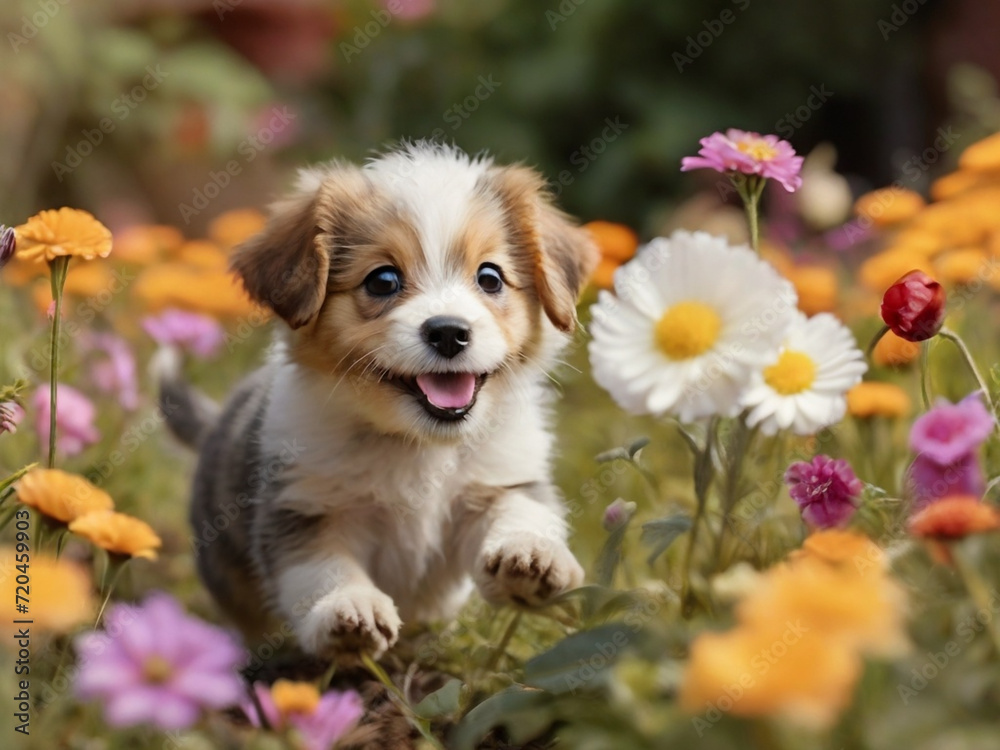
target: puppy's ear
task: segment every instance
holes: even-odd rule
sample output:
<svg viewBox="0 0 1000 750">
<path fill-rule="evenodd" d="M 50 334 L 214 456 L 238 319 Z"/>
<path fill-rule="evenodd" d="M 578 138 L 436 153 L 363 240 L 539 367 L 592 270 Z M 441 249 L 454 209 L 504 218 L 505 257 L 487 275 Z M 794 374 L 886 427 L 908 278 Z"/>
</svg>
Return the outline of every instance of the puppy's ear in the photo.
<svg viewBox="0 0 1000 750">
<path fill-rule="evenodd" d="M 323 169 L 305 172 L 300 176 L 298 192 L 273 206 L 269 220 L 262 231 L 237 247 L 229 266 L 241 279 L 246 290 L 253 300 L 271 309 L 294 329 L 310 323 L 318 314 L 325 300 L 331 255 L 335 250 L 338 228 L 351 211 L 363 207 L 363 196 L 368 184 L 358 168 L 348 166 L 334 165 Z"/>
<path fill-rule="evenodd" d="M 565 332 L 573 332 L 576 322 L 576 301 L 599 259 L 598 249 L 587 231 L 575 225 L 568 216 L 553 206 L 543 178 L 533 170 L 519 165 L 492 169 L 490 176 L 507 214 L 510 230 L 515 242 L 527 252 L 532 261 L 536 288 L 545 313 L 556 327 Z"/>
</svg>

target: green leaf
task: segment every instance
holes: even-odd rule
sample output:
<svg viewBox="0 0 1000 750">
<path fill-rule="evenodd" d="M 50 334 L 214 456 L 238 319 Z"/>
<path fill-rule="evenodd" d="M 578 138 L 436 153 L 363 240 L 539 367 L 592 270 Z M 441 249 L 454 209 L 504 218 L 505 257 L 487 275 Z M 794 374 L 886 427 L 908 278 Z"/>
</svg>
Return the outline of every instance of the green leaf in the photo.
<svg viewBox="0 0 1000 750">
<path fill-rule="evenodd" d="M 482 739 L 495 727 L 503 727 L 514 745 L 523 744 L 538 736 L 552 724 L 554 718 L 550 708 L 552 697 L 546 692 L 518 685 L 514 685 L 488 698 L 470 711 L 460 722 L 451 736 L 448 746 L 457 750 L 474 750 Z"/>
<path fill-rule="evenodd" d="M 8 489 L 29 471 L 38 466 L 37 462 L 29 465 L 0 481 L 0 498 L 5 498 Z"/>
<path fill-rule="evenodd" d="M 642 524 L 642 530 L 640 539 L 642 544 L 651 547 L 651 551 L 646 562 L 651 565 L 662 555 L 679 536 L 692 528 L 692 519 L 685 514 L 676 514 L 665 518 L 653 520 Z"/>
<path fill-rule="evenodd" d="M 551 649 L 529 660 L 524 666 L 524 680 L 527 685 L 543 689 L 554 695 L 559 695 L 593 688 L 603 683 L 606 673 L 629 648 L 635 645 L 637 629 L 620 622 L 613 622 L 588 630 L 576 633 L 559 642 Z"/>
<path fill-rule="evenodd" d="M 419 716 L 426 719 L 431 719 L 448 716 L 456 713 L 460 707 L 460 697 L 463 684 L 461 680 L 453 678 L 447 682 L 442 687 L 428 695 L 413 707 L 414 712 Z"/>
</svg>

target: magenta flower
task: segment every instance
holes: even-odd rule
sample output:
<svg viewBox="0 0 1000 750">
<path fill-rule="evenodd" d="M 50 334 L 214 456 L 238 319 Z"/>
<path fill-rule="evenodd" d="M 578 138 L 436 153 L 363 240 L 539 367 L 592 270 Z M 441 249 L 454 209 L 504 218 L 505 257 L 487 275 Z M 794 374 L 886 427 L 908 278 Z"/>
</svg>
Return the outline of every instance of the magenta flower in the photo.
<svg viewBox="0 0 1000 750">
<path fill-rule="evenodd" d="M 994 420 L 984 405 L 980 394 L 975 392 L 956 404 L 941 399 L 927 412 L 915 421 L 910 432 L 910 447 L 916 453 L 942 466 L 951 464 L 972 453 L 988 438 L 994 427 Z"/>
<path fill-rule="evenodd" d="M 214 356 L 225 339 L 225 333 L 217 321 L 207 316 L 178 309 L 168 309 L 156 317 L 146 317 L 141 324 L 144 330 L 161 346 L 178 346 L 201 358 L 208 358 Z"/>
<path fill-rule="evenodd" d="M 166 731 L 191 727 L 206 709 L 219 709 L 237 705 L 245 693 L 242 681 L 235 670 L 247 656 L 233 637 L 225 631 L 186 614 L 176 600 L 159 591 L 148 597 L 141 606 L 117 604 L 105 616 L 105 629 L 80 635 L 74 641 L 79 658 L 79 669 L 75 682 L 75 692 L 81 700 L 102 700 L 106 722 L 115 728 L 149 723 Z"/>
<path fill-rule="evenodd" d="M 985 479 L 977 456 L 972 451 L 949 464 L 939 464 L 926 454 L 918 455 L 909 468 L 906 476 L 907 494 L 913 501 L 913 510 L 919 510 L 936 501 L 949 496 L 958 495 L 981 497 L 985 491 Z"/>
<path fill-rule="evenodd" d="M 94 425 L 96 411 L 92 402 L 77 389 L 59 382 L 57 386 L 57 410 L 56 414 L 57 436 L 57 451 L 66 457 L 80 454 L 86 447 L 100 440 L 100 434 Z M 50 389 L 48 385 L 38 387 L 34 395 L 32 403 L 36 411 L 36 429 L 41 443 L 46 446 L 49 440 L 50 422 Z"/>
<path fill-rule="evenodd" d="M 276 703 L 269 687 L 261 683 L 254 683 L 254 691 L 269 726 L 279 731 L 289 727 L 297 731 L 305 750 L 330 750 L 358 721 L 364 713 L 363 703 L 359 694 L 353 691 L 340 692 L 332 691 L 323 694 L 311 710 L 299 707 L 284 712 Z M 263 726 L 256 707 L 251 701 L 244 701 L 243 708 L 253 726 L 258 727 Z"/>
<path fill-rule="evenodd" d="M 138 384 L 135 358 L 127 342 L 122 338 L 112 333 L 85 332 L 80 338 L 85 349 L 98 354 L 102 359 L 93 363 L 90 369 L 90 377 L 95 387 L 103 393 L 115 394 L 123 407 L 128 410 L 135 410 L 139 404 Z"/>
<path fill-rule="evenodd" d="M 834 459 L 825 455 L 818 455 L 809 462 L 802 461 L 791 464 L 786 471 L 784 478 L 791 496 L 800 507 L 804 521 L 815 528 L 827 528 L 845 525 L 855 511 L 858 499 L 864 487 L 846 460 Z"/>
<path fill-rule="evenodd" d="M 2 268 L 13 258 L 16 248 L 16 239 L 15 230 L 11 227 L 6 227 L 0 223 L 0 268 Z"/>
<path fill-rule="evenodd" d="M 18 425 L 22 420 L 24 416 L 24 411 L 16 402 L 0 402 L 0 434 L 7 433 L 14 434 Z"/>
<path fill-rule="evenodd" d="M 758 175 L 778 181 L 788 192 L 794 192 L 802 185 L 800 174 L 804 157 L 797 156 L 790 144 L 774 135 L 764 135 L 730 128 L 725 133 L 717 132 L 700 140 L 701 148 L 698 156 L 683 157 L 681 171 L 706 168 L 725 173 L 740 173 L 746 175 Z"/>
</svg>

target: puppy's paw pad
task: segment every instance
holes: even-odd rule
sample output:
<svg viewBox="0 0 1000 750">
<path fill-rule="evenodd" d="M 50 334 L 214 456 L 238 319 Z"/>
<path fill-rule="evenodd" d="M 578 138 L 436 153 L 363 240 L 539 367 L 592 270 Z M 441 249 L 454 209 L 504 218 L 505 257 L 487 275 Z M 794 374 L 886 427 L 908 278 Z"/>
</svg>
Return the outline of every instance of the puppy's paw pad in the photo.
<svg viewBox="0 0 1000 750">
<path fill-rule="evenodd" d="M 300 630 L 300 641 L 303 648 L 310 653 L 325 656 L 355 654 L 366 652 L 377 658 L 396 643 L 401 625 L 394 603 L 388 596 L 374 588 L 357 587 L 330 593 L 318 601 L 302 622 Z"/>
<path fill-rule="evenodd" d="M 565 544 L 540 537 L 528 535 L 523 538 L 508 540 L 488 546 L 481 555 L 475 576 L 476 582 L 485 599 L 495 603 L 512 603 L 529 607 L 543 606 L 555 596 L 583 584 L 584 572 Z"/>
</svg>

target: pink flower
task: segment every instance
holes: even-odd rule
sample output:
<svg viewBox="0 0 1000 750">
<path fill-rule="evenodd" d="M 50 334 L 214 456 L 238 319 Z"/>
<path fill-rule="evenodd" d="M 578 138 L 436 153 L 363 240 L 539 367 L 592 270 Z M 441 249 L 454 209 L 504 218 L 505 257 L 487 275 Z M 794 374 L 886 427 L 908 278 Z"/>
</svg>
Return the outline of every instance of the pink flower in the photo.
<svg viewBox="0 0 1000 750">
<path fill-rule="evenodd" d="M 238 704 L 244 694 L 243 685 L 235 669 L 245 660 L 245 654 L 232 636 L 225 631 L 185 614 L 178 602 L 164 592 L 150 595 L 141 606 L 119 604 L 112 607 L 105 618 L 105 632 L 95 631 L 78 636 L 74 642 L 79 658 L 79 669 L 75 682 L 75 693 L 83 700 L 97 699 L 103 702 L 105 719 L 111 726 L 118 727 L 151 724 L 164 730 L 184 729 L 194 725 L 204 709 L 219 709 Z"/>
<path fill-rule="evenodd" d="M 179 346 L 202 358 L 214 357 L 225 338 L 225 334 L 219 323 L 208 316 L 176 309 L 168 309 L 156 317 L 146 317 L 141 324 L 144 330 L 159 344 L 165 346 Z"/>
<path fill-rule="evenodd" d="M 978 457 L 973 453 L 969 453 L 948 464 L 940 464 L 924 454 L 918 455 L 909 468 L 906 476 L 907 490 L 906 494 L 911 498 L 914 511 L 919 510 L 936 501 L 949 496 L 958 495 L 981 497 L 985 491 L 985 481 Z"/>
<path fill-rule="evenodd" d="M 0 224 L 0 268 L 2 268 L 13 258 L 16 247 L 16 237 L 14 229 Z"/>
<path fill-rule="evenodd" d="M 92 402 L 80 392 L 71 386 L 59 383 L 57 387 L 57 410 L 56 414 L 57 434 L 56 450 L 65 456 L 72 456 L 81 453 L 87 446 L 100 440 L 100 434 L 94 425 L 96 411 Z M 32 403 L 36 411 L 36 427 L 39 438 L 43 445 L 48 444 L 50 425 L 50 390 L 48 385 L 38 387 L 34 395 Z"/>
<path fill-rule="evenodd" d="M 789 488 L 790 495 L 800 507 L 803 518 L 810 526 L 821 528 L 841 526 L 847 522 L 856 510 L 857 499 L 865 486 L 856 476 L 846 460 L 834 459 L 825 455 L 818 455 L 809 462 L 802 461 L 791 464 L 786 471 L 784 479 Z"/>
<path fill-rule="evenodd" d="M 949 465 L 974 452 L 990 435 L 994 427 L 994 420 L 984 405 L 980 394 L 976 391 L 955 405 L 941 398 L 930 410 L 915 421 L 911 429 L 909 438 L 911 450 L 940 465 Z"/>
<path fill-rule="evenodd" d="M 85 349 L 105 357 L 91 365 L 90 372 L 91 380 L 96 388 L 103 393 L 115 394 L 124 408 L 131 411 L 139 407 L 138 385 L 135 359 L 127 342 L 122 338 L 112 333 L 85 332 L 80 339 Z"/>
<path fill-rule="evenodd" d="M 382 0 L 382 5 L 392 13 L 403 19 L 412 21 L 420 19 L 433 13 L 435 6 L 435 0 Z"/>
<path fill-rule="evenodd" d="M 0 434 L 7 433 L 14 434 L 18 425 L 22 420 L 24 416 L 24 411 L 17 403 L 11 402 L 0 402 Z"/>
<path fill-rule="evenodd" d="M 790 144 L 774 135 L 766 135 L 729 128 L 725 134 L 718 132 L 700 140 L 701 148 L 698 156 L 683 157 L 681 171 L 706 168 L 725 173 L 739 173 L 775 179 L 790 193 L 796 190 L 803 184 L 800 175 L 803 157 L 797 156 Z"/>
<path fill-rule="evenodd" d="M 306 750 L 329 750 L 336 745 L 337 741 L 355 725 L 364 713 L 362 698 L 354 691 L 341 692 L 331 691 L 323 694 L 310 710 L 298 709 L 285 712 L 277 705 L 270 689 L 262 683 L 255 683 L 253 688 L 261 709 L 270 727 L 279 731 L 289 726 L 297 731 Z M 263 726 L 256 707 L 251 701 L 244 701 L 243 708 L 253 726 L 258 727 Z"/>
</svg>

